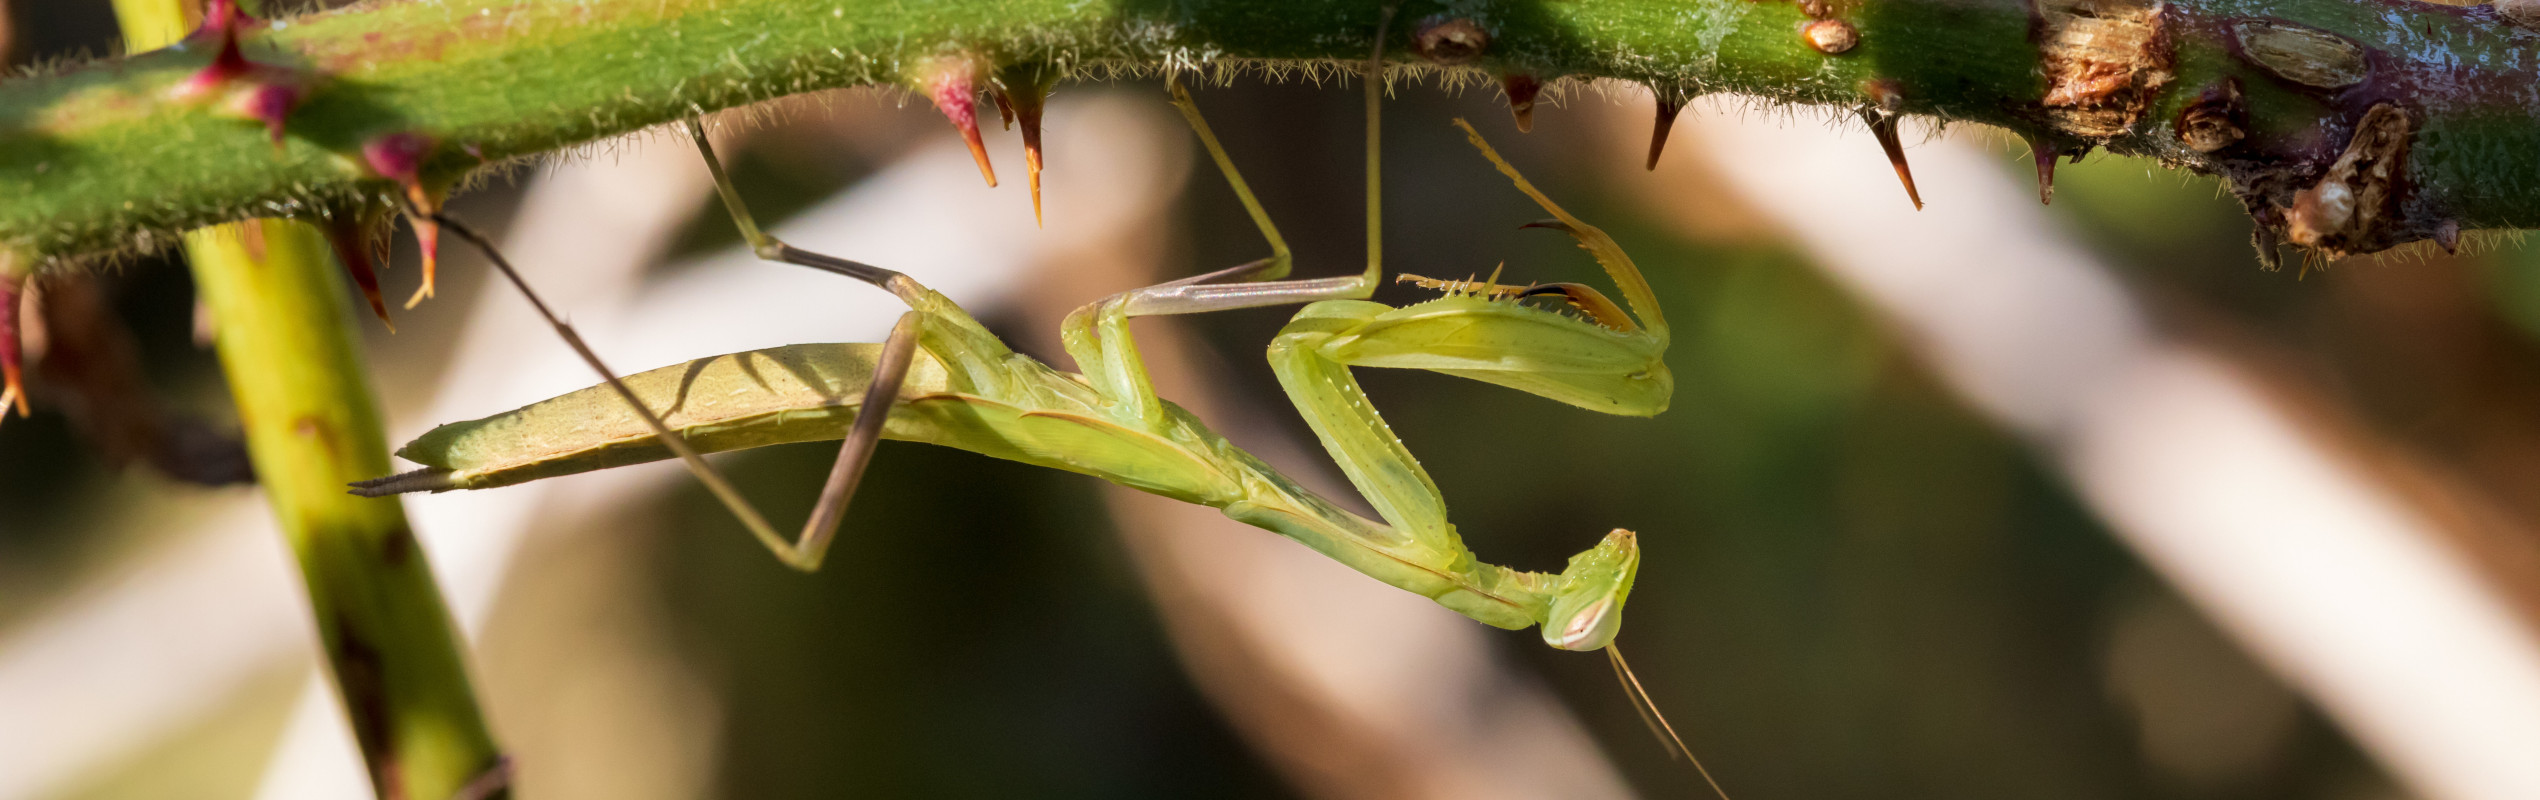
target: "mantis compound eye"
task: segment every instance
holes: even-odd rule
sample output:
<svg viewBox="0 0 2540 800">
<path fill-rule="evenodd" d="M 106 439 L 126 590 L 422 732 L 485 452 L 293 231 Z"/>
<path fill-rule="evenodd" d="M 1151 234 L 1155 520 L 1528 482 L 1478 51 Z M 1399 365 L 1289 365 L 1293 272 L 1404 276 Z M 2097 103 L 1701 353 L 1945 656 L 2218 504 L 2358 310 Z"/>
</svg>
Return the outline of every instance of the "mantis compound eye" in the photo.
<svg viewBox="0 0 2540 800">
<path fill-rule="evenodd" d="M 1541 631 L 1546 643 L 1554 648 L 1577 651 L 1593 651 L 1607 647 L 1618 633 L 1622 609 L 1636 573 L 1639 555 L 1635 533 L 1617 528 L 1595 548 L 1573 557 L 1562 576 L 1570 585 L 1556 597 Z"/>
<path fill-rule="evenodd" d="M 1592 651 L 1601 649 L 1610 643 L 1619 631 L 1621 601 L 1618 597 L 1608 594 L 1589 601 L 1586 606 L 1566 615 L 1556 613 L 1551 624 L 1545 625 L 1544 632 L 1547 643 L 1558 649 L 1578 651 Z"/>
</svg>

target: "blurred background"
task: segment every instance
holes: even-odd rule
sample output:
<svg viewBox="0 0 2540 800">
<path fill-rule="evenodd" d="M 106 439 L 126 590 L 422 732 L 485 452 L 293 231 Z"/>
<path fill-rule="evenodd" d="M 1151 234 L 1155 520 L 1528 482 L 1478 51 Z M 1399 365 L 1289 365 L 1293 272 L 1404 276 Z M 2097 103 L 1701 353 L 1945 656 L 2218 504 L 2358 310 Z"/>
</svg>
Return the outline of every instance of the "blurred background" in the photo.
<svg viewBox="0 0 2540 800">
<path fill-rule="evenodd" d="M 1467 116 L 1549 194 L 1617 238 L 1650 276 L 1676 329 L 1674 408 L 1655 419 L 1615 419 L 1443 375 L 1360 372 L 1379 409 L 1433 474 L 1479 556 L 1549 570 L 1614 526 L 1639 530 L 1647 552 L 1621 640 L 1651 694 L 1733 798 L 2529 798 L 2540 790 L 2540 249 L 2499 236 L 2454 257 L 2426 249 L 2269 272 L 2255 266 L 2247 218 L 2214 182 L 2107 155 L 2060 168 L 2052 207 L 2038 207 L 2025 148 L 1997 132 L 1951 128 L 1908 143 L 1929 210 L 1914 212 L 1857 119 L 1729 101 L 1688 108 L 1657 171 L 1642 171 L 1651 102 L 1636 86 L 1575 87 L 1520 136 L 1493 87 L 1404 83 L 1386 107 L 1386 261 L 1393 273 L 1605 282 L 1567 239 L 1516 227 L 1543 215 L 1474 155 L 1446 120 Z M 1203 510 L 957 451 L 885 443 L 824 572 L 804 577 L 779 566 L 672 464 L 408 502 L 475 648 L 482 701 L 518 764 L 520 797 L 1690 797 L 1709 791 L 1642 727 L 1602 657 L 1547 650 L 1533 634 L 1489 630 Z M 0 798 L 332 798 L 365 791 L 317 665 L 297 579 L 251 487 L 239 485 L 232 416 L 181 265 L 159 256 L 44 284 L 36 417 L 0 423 Z M 1048 226 L 1034 229 L 1015 137 L 990 131 L 1004 188 L 984 188 L 948 125 L 921 101 L 876 91 L 835 92 L 716 118 L 740 187 L 790 242 L 909 271 L 1047 359 L 1061 315 L 1111 292 L 1259 258 L 1265 246 L 1152 81 L 1062 86 L 1051 111 Z M 873 290 L 748 258 L 682 138 L 655 132 L 513 171 L 460 198 L 609 359 L 628 370 L 791 341 L 877 341 L 897 310 Z M 369 332 L 393 442 L 593 382 L 471 258 L 453 253 L 440 298 Z M 1355 85 L 1245 78 L 1199 90 L 1199 102 L 1312 276 L 1352 271 L 1361 259 L 1361 123 Z M 1163 393 L 1282 467 L 1348 498 L 1259 356 L 1290 311 L 1264 310 L 1140 323 Z M 18 2 L 5 4 L 16 64 L 116 49 L 108 2 Z M 774 517 L 803 515 L 831 453 L 804 445 L 722 459 Z M 401 240 L 389 296 L 415 280 L 411 244 Z"/>
</svg>

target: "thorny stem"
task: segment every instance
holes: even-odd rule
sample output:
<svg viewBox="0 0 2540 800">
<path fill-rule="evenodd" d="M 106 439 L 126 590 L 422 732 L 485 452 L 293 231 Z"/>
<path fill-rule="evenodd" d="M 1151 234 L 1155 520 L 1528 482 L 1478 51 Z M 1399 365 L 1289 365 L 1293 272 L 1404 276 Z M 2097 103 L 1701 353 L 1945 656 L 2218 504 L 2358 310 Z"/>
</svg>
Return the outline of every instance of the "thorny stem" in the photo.
<svg viewBox="0 0 2540 800">
<path fill-rule="evenodd" d="M 2393 0 L 1426 0 L 1403 3 L 1386 50 L 1396 63 L 1453 64 L 1517 82 L 1602 77 L 1647 84 L 1669 99 L 1733 90 L 1777 101 L 1884 110 L 2007 127 L 2050 153 L 2102 147 L 2223 176 L 2269 232 L 2334 253 L 2372 251 L 2458 229 L 2540 226 L 2540 33 L 2530 0 L 2463 8 Z M 476 167 L 782 95 L 845 85 L 919 86 L 926 66 L 952 55 L 992 66 L 1039 63 L 1078 73 L 1259 62 L 1345 71 L 1372 46 L 1382 0 L 906 0 L 380 0 L 251 30 L 245 53 L 306 83 L 279 155 L 257 124 L 167 96 L 212 57 L 207 46 L 88 65 L 0 84 L 0 241 L 49 261 L 152 243 L 165 232 L 258 215 L 315 213 L 390 190 L 350 157 L 366 139 L 417 132 L 437 143 L 423 166 L 441 185 Z M 1457 19 L 1457 37 L 1429 37 Z M 2387 111 L 2361 136 L 2372 108 Z"/>
<path fill-rule="evenodd" d="M 203 299 L 217 323 L 218 352 L 233 392 L 259 483 L 301 567 L 329 665 L 378 798 L 446 798 L 501 766 L 501 757 L 476 702 L 457 631 L 399 502 L 346 495 L 344 485 L 390 471 L 388 450 L 353 329 L 344 280 L 328 258 L 329 246 L 309 225 L 256 219 L 234 229 L 189 235 L 188 249 Z"/>
<path fill-rule="evenodd" d="M 279 220 L 251 220 L 187 233 L 183 243 L 203 300 L 216 326 L 218 353 L 234 396 L 259 483 L 300 565 L 328 664 L 378 798 L 494 797 L 500 795 L 501 756 L 476 704 L 458 636 L 427 561 L 397 500 L 346 496 L 342 484 L 388 470 L 387 446 L 353 325 L 343 305 L 347 292 L 327 239 L 310 223 Z M 186 31 L 185 0 L 117 0 L 117 8 L 133 50 L 164 46 Z"/>
</svg>

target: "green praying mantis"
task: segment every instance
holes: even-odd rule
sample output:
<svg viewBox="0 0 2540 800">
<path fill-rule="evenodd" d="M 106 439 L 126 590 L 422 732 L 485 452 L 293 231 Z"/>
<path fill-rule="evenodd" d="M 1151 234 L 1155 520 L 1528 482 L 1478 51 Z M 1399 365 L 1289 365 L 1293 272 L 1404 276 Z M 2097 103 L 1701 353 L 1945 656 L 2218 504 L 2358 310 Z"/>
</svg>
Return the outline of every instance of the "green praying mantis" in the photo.
<svg viewBox="0 0 2540 800">
<path fill-rule="evenodd" d="M 485 238 L 458 220 L 436 217 L 444 229 L 480 248 L 605 382 L 488 418 L 436 427 L 398 452 L 426 468 L 355 485 L 364 496 L 486 488 L 677 457 L 783 562 L 804 571 L 819 567 L 877 442 L 884 439 L 924 442 L 1081 474 L 1219 510 L 1236 520 L 1287 536 L 1377 580 L 1418 594 L 1482 623 L 1506 629 L 1539 628 L 1546 644 L 1569 651 L 1607 650 L 1637 708 L 1655 711 L 1612 645 L 1641 558 L 1636 534 L 1617 528 L 1554 574 L 1522 571 L 1480 561 L 1461 541 L 1437 486 L 1371 405 L 1351 371 L 1354 366 L 1421 369 L 1493 383 L 1602 413 L 1644 417 L 1665 411 L 1674 387 L 1664 357 L 1670 332 L 1651 287 L 1613 239 L 1545 197 L 1460 118 L 1471 145 L 1552 218 L 1528 225 L 1571 235 L 1617 284 L 1622 306 L 1591 286 L 1569 283 L 1520 286 L 1402 276 L 1443 296 L 1399 308 L 1367 301 L 1381 281 L 1379 160 L 1381 60 L 1366 72 L 1368 245 L 1364 271 L 1344 277 L 1292 279 L 1289 247 L 1179 82 L 1167 82 L 1173 100 L 1264 236 L 1272 254 L 1250 264 L 1109 296 L 1075 311 L 1062 323 L 1062 344 L 1082 372 L 1063 371 L 1013 351 L 955 303 L 897 271 L 797 249 L 760 230 L 696 120 L 688 128 L 733 219 L 758 257 L 851 277 L 890 291 L 909 306 L 883 343 L 793 345 L 706 358 L 619 378 L 530 288 Z M 1380 521 L 1366 519 L 1302 487 L 1156 394 L 1130 330 L 1130 319 L 1305 303 L 1268 347 L 1268 359 L 1284 391 Z M 814 511 L 795 538 L 783 537 L 701 454 L 831 438 L 844 443 Z"/>
</svg>

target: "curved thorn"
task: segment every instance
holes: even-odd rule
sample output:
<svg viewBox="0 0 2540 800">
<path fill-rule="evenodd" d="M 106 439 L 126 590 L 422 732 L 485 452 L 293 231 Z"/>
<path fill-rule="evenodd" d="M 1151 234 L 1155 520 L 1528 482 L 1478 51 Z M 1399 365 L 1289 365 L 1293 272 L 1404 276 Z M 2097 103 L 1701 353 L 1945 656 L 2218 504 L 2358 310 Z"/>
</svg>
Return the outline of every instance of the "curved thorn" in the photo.
<svg viewBox="0 0 2540 800">
<path fill-rule="evenodd" d="M 1024 146 L 1028 185 L 1034 209 L 1036 226 L 1043 225 L 1042 175 L 1044 164 L 1044 153 L 1042 141 L 1042 125 L 1045 96 L 1039 86 L 1015 97 L 1013 104 L 1014 113 L 1021 126 L 1021 136 Z"/>
<path fill-rule="evenodd" d="M 1001 68 L 993 81 L 999 88 L 994 95 L 1002 113 L 1009 115 L 1011 121 L 1020 123 L 1029 191 L 1032 199 L 1036 226 L 1044 225 L 1044 209 L 1042 197 L 1042 174 L 1044 167 L 1042 123 L 1048 97 L 1063 72 L 1051 65 L 1034 62 L 1018 62 Z"/>
<path fill-rule="evenodd" d="M 392 334 L 396 330 L 388 308 L 383 298 L 365 229 L 356 214 L 349 213 L 329 222 L 325 228 L 325 234 L 337 258 L 363 295 L 373 313 Z"/>
<path fill-rule="evenodd" d="M 1533 120 L 1533 111 L 1543 85 L 1539 78 L 1528 74 L 1512 74 L 1501 77 L 1502 87 L 1517 128 L 1521 133 L 1531 132 Z"/>
<path fill-rule="evenodd" d="M 2031 139 L 2028 143 L 2032 153 L 2039 189 L 2039 196 L 2042 205 L 2051 205 L 2054 189 L 2054 178 L 2059 154 L 2041 140 Z"/>
<path fill-rule="evenodd" d="M 1860 113 L 1867 123 L 1891 164 L 1915 208 L 1919 211 L 1924 207 L 1898 137 L 1898 117 L 1865 107 Z"/>
<path fill-rule="evenodd" d="M 1657 100 L 1655 117 L 1645 167 L 1647 171 L 1654 171 L 1659 162 L 1670 132 L 1683 106 L 1680 102 L 1662 95 Z"/>
<path fill-rule="evenodd" d="M 425 300 L 435 297 L 439 243 L 441 227 L 437 221 L 440 204 L 418 184 L 408 184 L 407 199 L 412 205 L 409 215 L 415 234 L 421 258 L 422 282 L 418 289 L 405 304 L 407 311 L 416 308 Z"/>
<path fill-rule="evenodd" d="M 988 186 L 996 187 L 997 181 L 977 123 L 976 93 L 969 63 L 964 60 L 953 60 L 939 66 L 927 86 L 928 93 L 934 104 L 961 133 Z"/>
</svg>

